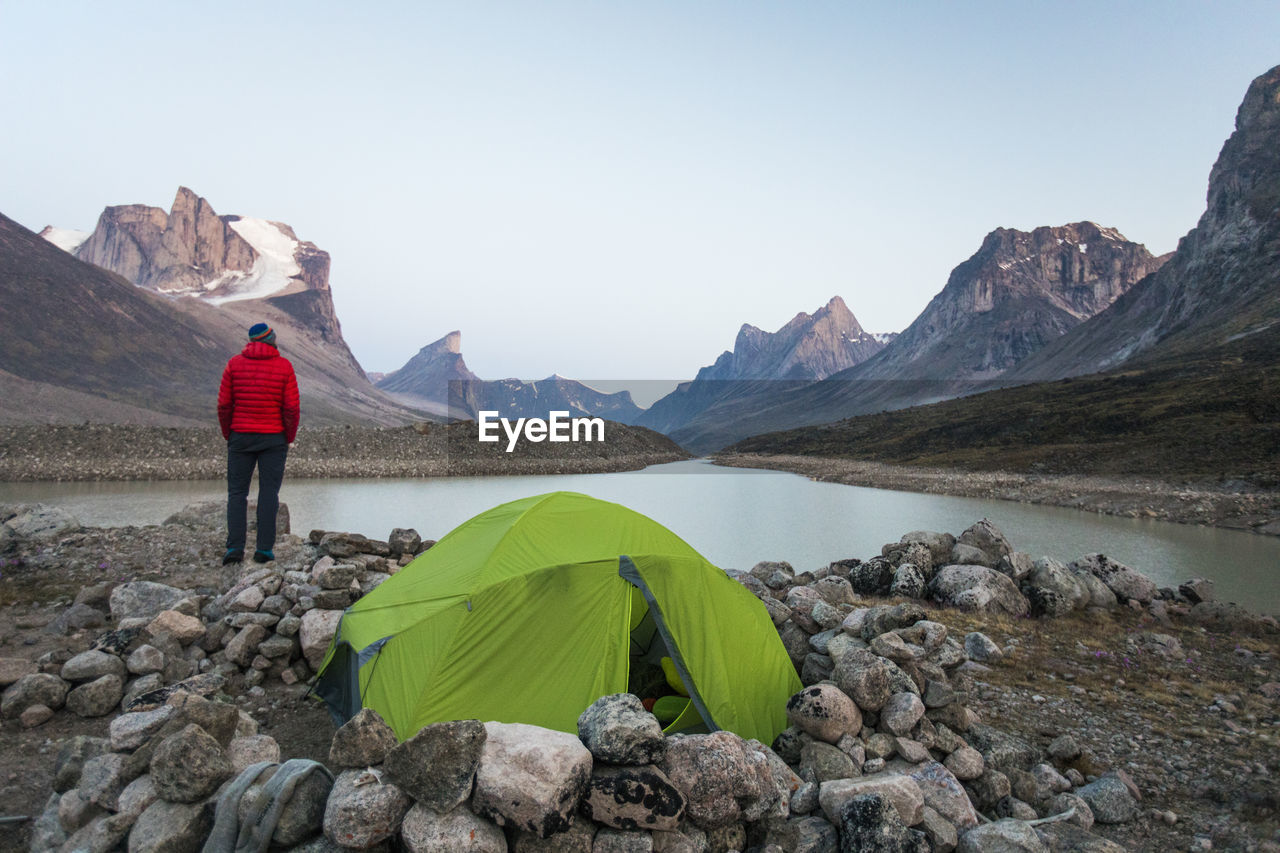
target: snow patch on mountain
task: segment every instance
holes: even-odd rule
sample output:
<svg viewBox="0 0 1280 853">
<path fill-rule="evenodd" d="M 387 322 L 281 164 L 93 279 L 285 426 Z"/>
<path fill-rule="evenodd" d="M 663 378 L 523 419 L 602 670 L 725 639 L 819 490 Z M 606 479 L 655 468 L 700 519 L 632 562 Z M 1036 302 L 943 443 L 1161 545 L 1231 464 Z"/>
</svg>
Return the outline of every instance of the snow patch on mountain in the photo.
<svg viewBox="0 0 1280 853">
<path fill-rule="evenodd" d="M 46 226 L 38 235 L 64 251 L 73 254 L 90 236 L 89 232 L 51 226 Z"/>
<path fill-rule="evenodd" d="M 257 255 L 249 273 L 230 269 L 204 285 L 204 290 L 212 295 L 206 296 L 207 301 L 218 305 L 233 301 L 268 297 L 292 285 L 302 271 L 294 256 L 300 244 L 276 223 L 261 219 L 242 217 L 229 223 L 230 227 L 249 243 Z"/>
</svg>

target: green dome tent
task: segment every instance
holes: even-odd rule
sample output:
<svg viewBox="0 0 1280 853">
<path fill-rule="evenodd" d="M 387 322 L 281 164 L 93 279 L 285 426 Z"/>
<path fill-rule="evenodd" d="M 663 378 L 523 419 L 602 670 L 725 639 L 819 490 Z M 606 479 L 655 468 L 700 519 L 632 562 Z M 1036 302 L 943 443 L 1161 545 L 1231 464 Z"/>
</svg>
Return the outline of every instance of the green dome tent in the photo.
<svg viewBox="0 0 1280 853">
<path fill-rule="evenodd" d="M 432 722 L 459 719 L 527 723 L 574 733 L 579 714 L 599 696 L 627 691 L 636 673 L 668 656 L 689 700 L 667 731 L 704 726 L 706 730 L 724 729 L 769 743 L 786 726 L 785 701 L 802 686 L 762 602 L 665 527 L 625 507 L 571 492 L 556 492 L 505 503 L 470 519 L 345 611 L 323 665 L 316 689 L 341 721 L 365 707 L 376 709 L 403 741 Z"/>
</svg>

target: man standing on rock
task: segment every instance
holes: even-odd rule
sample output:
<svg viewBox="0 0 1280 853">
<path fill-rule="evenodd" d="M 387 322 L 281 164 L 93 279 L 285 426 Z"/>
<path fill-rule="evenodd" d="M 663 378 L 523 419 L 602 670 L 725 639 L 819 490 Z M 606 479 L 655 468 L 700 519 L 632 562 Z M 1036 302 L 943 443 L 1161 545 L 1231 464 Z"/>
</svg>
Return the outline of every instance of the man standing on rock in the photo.
<svg viewBox="0 0 1280 853">
<path fill-rule="evenodd" d="M 257 537 L 254 562 L 264 563 L 274 559 L 273 551 L 279 502 L 278 495 L 283 477 L 288 447 L 294 441 L 300 420 L 299 392 L 293 367 L 277 350 L 275 332 L 265 323 L 257 323 L 248 330 L 249 342 L 242 352 L 231 358 L 223 372 L 218 399 L 218 416 L 222 432 L 228 443 L 227 549 L 223 559 L 223 565 L 243 562 L 247 531 L 247 498 L 254 467 L 258 468 Z"/>
</svg>

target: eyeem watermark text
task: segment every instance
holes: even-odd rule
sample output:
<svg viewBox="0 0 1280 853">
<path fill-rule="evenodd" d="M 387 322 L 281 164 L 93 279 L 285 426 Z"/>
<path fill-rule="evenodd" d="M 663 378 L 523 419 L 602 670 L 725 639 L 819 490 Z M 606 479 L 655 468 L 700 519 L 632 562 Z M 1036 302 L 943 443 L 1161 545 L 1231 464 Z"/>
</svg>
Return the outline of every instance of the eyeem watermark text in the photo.
<svg viewBox="0 0 1280 853">
<path fill-rule="evenodd" d="M 570 417 L 570 411 L 549 411 L 549 419 L 520 417 L 514 421 L 501 416 L 498 411 L 478 411 L 478 440 L 482 442 L 500 442 L 499 426 L 507 439 L 506 452 L 511 453 L 521 437 L 536 444 L 544 441 L 557 442 L 604 441 L 604 420 L 600 418 Z"/>
</svg>

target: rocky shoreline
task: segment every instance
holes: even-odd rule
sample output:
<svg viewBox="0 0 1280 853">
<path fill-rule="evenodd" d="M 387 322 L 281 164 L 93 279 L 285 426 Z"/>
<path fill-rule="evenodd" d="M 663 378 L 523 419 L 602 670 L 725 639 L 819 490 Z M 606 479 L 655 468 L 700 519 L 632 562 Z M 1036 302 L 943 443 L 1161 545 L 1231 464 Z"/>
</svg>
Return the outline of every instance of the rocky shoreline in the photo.
<svg viewBox="0 0 1280 853">
<path fill-rule="evenodd" d="M 1079 475 L 1038 475 L 999 471 L 973 471 L 951 468 L 923 467 L 810 456 L 724 453 L 711 458 L 717 465 L 790 471 L 814 480 L 885 489 L 984 498 L 1066 507 L 1129 518 L 1146 518 L 1246 531 L 1280 537 L 1280 492 L 1229 491 L 1207 487 L 1195 487 L 1136 477 L 1121 478 Z"/>
<path fill-rule="evenodd" d="M 288 478 L 374 478 L 595 473 L 632 470 L 691 457 L 663 435 L 640 427 L 608 423 L 605 443 L 524 443 L 508 454 L 495 444 L 480 445 L 474 438 L 475 424 L 465 422 L 447 425 L 426 423 L 394 428 L 354 427 L 302 427 L 288 456 Z M 86 481 L 222 479 L 226 474 L 226 445 L 217 429 L 84 424 L 80 425 L 0 426 L 0 481 Z"/>
<path fill-rule="evenodd" d="M 805 686 L 786 706 L 791 726 L 768 745 L 726 733 L 664 737 L 634 696 L 606 696 L 584 711 L 577 734 L 479 721 L 439 722 L 399 746 L 376 714 L 364 713 L 337 732 L 305 689 L 344 607 L 399 571 L 433 543 L 411 530 L 393 529 L 383 541 L 340 531 L 291 535 L 284 507 L 276 563 L 221 568 L 220 504 L 188 506 L 159 526 L 85 529 L 56 507 L 11 507 L 1 512 L 3 577 L 0 581 L 0 794 L 10 815 L 28 816 L 0 847 L 36 850 L 200 850 L 235 779 L 247 773 L 241 811 L 282 795 L 272 773 L 292 786 L 272 830 L 277 849 L 671 851 L 1020 850 L 1215 849 L 1280 851 L 1280 626 L 1213 598 L 1212 584 L 1199 578 L 1167 590 L 1099 554 L 1068 563 L 1024 554 L 985 519 L 959 534 L 912 531 L 874 554 L 801 571 L 779 561 L 728 572 L 763 602 Z"/>
</svg>

